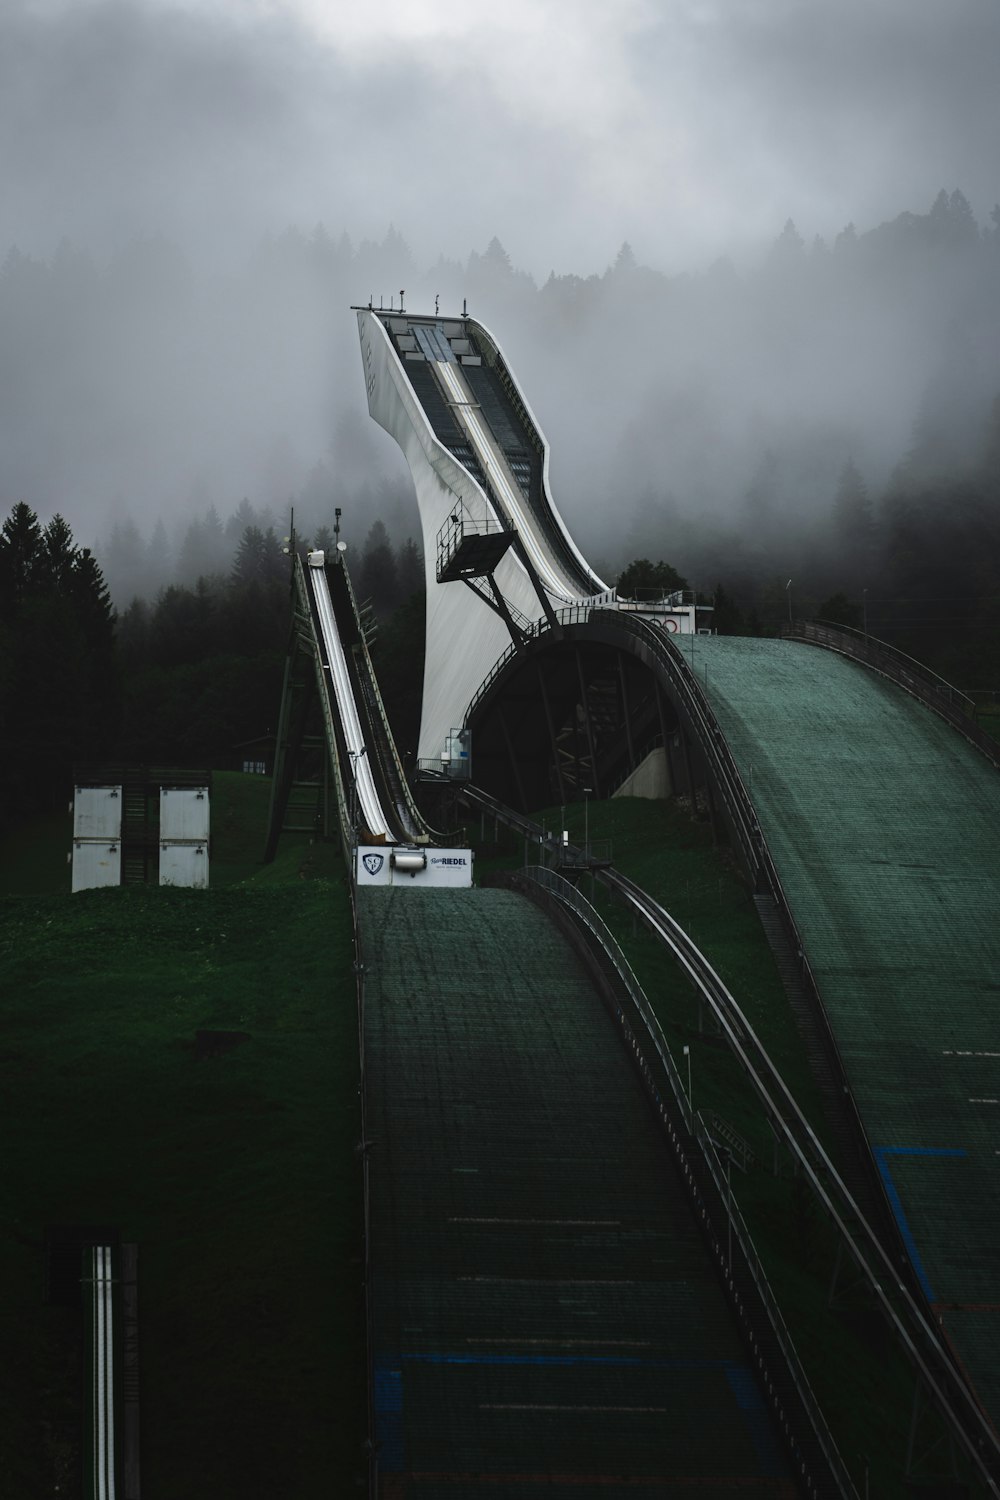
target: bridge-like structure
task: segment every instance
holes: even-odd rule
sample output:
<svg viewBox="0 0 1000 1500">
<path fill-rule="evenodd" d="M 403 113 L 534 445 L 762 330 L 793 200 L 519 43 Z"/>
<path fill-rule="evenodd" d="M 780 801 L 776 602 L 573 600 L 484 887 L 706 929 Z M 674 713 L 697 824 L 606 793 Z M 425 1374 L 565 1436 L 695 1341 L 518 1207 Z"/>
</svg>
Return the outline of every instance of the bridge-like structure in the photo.
<svg viewBox="0 0 1000 1500">
<path fill-rule="evenodd" d="M 735 850 L 810 1037 L 837 1147 L 831 1162 L 803 1126 L 797 1152 L 876 1306 L 891 1324 L 980 1494 L 1000 1494 L 1000 1258 L 997 1254 L 1000 1063 L 995 1001 L 1000 978 L 998 749 L 975 732 L 954 694 L 912 664 L 851 633 L 794 626 L 781 641 L 717 638 L 694 599 L 622 600 L 587 566 L 549 494 L 549 448 L 497 340 L 476 320 L 357 308 L 370 411 L 406 454 L 421 511 L 428 605 L 420 764 L 445 781 L 457 732 L 471 736 L 474 785 L 499 817 L 611 791 L 652 752 L 669 786 Z M 711 1265 L 728 1215 L 714 1147 L 678 1096 L 670 1105 L 673 1067 L 634 993 L 606 987 L 609 950 L 591 917 L 555 906 L 558 935 L 521 898 L 495 891 L 367 890 L 359 851 L 383 846 L 401 861 L 436 845 L 399 772 L 343 563 L 312 557 L 295 573 L 299 625 L 286 682 L 272 841 L 304 739 L 307 698 L 319 691 L 343 835 L 355 874 L 364 1023 L 372 1306 L 373 1484 L 384 1495 L 532 1494 L 551 1485 L 675 1491 L 859 1494 L 797 1374 L 788 1340 L 763 1348 L 775 1324 L 758 1278 L 738 1294 L 732 1266 Z M 766 1072 L 737 1019 L 731 1032 L 757 1087 Z M 765 1092 L 770 1119 L 795 1135 L 788 1107 Z M 360 778 L 373 765 L 381 829 Z M 609 1015 L 627 1050 L 614 1057 L 605 1034 Z M 706 1229 L 696 1255 L 690 1215 Z M 704 1281 L 721 1273 L 722 1303 Z M 354 727 L 347 700 L 367 707 Z"/>
</svg>

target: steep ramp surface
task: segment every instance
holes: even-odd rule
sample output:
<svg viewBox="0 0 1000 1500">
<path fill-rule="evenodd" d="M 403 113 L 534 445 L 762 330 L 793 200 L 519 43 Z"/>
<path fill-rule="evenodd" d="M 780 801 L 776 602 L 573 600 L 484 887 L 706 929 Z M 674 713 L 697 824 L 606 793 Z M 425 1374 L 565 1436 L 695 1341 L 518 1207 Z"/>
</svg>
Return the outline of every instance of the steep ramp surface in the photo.
<svg viewBox="0 0 1000 1500">
<path fill-rule="evenodd" d="M 637 1484 L 661 1496 L 734 1493 L 786 1497 L 797 1493 L 665 1143 L 612 1021 L 566 941 L 536 908 L 511 892 L 477 889 L 459 892 L 360 891 L 358 907 L 366 965 L 365 1042 L 370 1155 L 376 1424 L 381 1494 L 531 1500 L 553 1492 L 635 1496 Z"/>
<path fill-rule="evenodd" d="M 798 643 L 715 637 L 694 640 L 692 660 L 749 788 L 821 992 L 888 1198 L 921 1285 L 988 1413 L 1000 1417 L 1000 1022 L 1000 776 L 948 725 L 892 683 L 833 653 Z"/>
</svg>

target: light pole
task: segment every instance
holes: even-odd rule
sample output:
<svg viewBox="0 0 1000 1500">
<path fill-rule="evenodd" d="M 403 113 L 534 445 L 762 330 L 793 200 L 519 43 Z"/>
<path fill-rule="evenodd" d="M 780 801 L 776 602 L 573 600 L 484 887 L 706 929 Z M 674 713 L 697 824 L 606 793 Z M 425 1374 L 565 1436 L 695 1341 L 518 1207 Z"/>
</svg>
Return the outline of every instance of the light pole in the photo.
<svg viewBox="0 0 1000 1500">
<path fill-rule="evenodd" d="M 689 1110 L 691 1117 L 692 1129 L 693 1126 L 692 1074 L 691 1050 L 689 1045 L 683 1045 L 683 1054 L 687 1059 L 687 1077 L 688 1087 L 687 1091 L 688 1097 Z"/>
<path fill-rule="evenodd" d="M 731 1175 L 732 1152 L 726 1148 L 724 1152 L 726 1169 L 727 1213 L 727 1273 L 731 1278 L 732 1270 L 732 1208 Z"/>
<path fill-rule="evenodd" d="M 868 588 L 863 588 L 863 622 L 864 634 L 867 641 L 868 634 L 867 609 L 867 598 Z"/>
<path fill-rule="evenodd" d="M 588 861 L 590 860 L 589 837 L 589 796 L 592 790 L 588 785 L 583 788 L 585 799 L 585 855 Z"/>
</svg>

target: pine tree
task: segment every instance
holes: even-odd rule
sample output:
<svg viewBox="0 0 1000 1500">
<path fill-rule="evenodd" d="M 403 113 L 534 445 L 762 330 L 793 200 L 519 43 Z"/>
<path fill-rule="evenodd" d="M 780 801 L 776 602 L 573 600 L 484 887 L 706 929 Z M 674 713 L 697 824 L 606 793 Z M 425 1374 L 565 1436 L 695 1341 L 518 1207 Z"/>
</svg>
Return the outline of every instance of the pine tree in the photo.
<svg viewBox="0 0 1000 1500">
<path fill-rule="evenodd" d="M 848 460 L 841 472 L 833 504 L 833 520 L 836 534 L 846 549 L 852 550 L 860 546 L 869 546 L 874 540 L 874 521 L 873 508 L 865 483 L 853 460 Z"/>
<path fill-rule="evenodd" d="M 30 507 L 17 505 L 0 532 L 0 576 L 3 580 L 3 670 L 0 674 L 0 721 L 17 729 L 0 742 L 0 791 L 8 799 L 0 817 L 62 799 L 73 760 L 87 760 L 106 753 L 113 740 L 117 718 L 118 692 L 114 658 L 115 615 L 100 568 L 89 549 L 77 549 L 65 520 L 56 515 L 43 531 Z"/>
<path fill-rule="evenodd" d="M 113 597 L 120 602 L 139 596 L 144 597 L 148 594 L 147 571 L 147 554 L 140 532 L 131 517 L 114 523 L 109 541 L 100 549 L 104 562 L 104 573 Z"/>
<path fill-rule="evenodd" d="M 103 654 L 109 653 L 113 643 L 116 616 L 109 592 L 100 568 L 89 548 L 75 550 L 71 570 L 68 576 L 69 593 L 74 603 L 76 616 L 89 648 Z"/>
<path fill-rule="evenodd" d="M 75 546 L 70 528 L 62 516 L 57 513 L 43 531 L 42 554 L 42 570 L 46 587 L 61 591 L 69 588 L 77 565 L 78 550 Z"/>
<path fill-rule="evenodd" d="M 420 550 L 412 538 L 407 538 L 397 554 L 397 581 L 400 600 L 405 601 L 413 594 L 423 590 L 425 586 L 424 566 Z"/>
<path fill-rule="evenodd" d="M 286 573 L 285 559 L 272 527 L 263 532 L 259 526 L 250 525 L 243 532 L 237 550 L 231 576 L 234 585 L 255 583 L 262 584 L 283 580 Z"/>
<path fill-rule="evenodd" d="M 158 587 L 162 587 L 168 580 L 172 572 L 172 551 L 163 518 L 158 516 L 150 541 L 146 556 L 147 597 L 153 597 Z"/>
<path fill-rule="evenodd" d="M 615 276 L 628 276 L 636 270 L 636 262 L 634 254 L 628 241 L 624 241 L 619 250 L 612 271 Z"/>
<path fill-rule="evenodd" d="M 716 587 L 713 599 L 713 626 L 717 634 L 726 635 L 739 635 L 744 633 L 744 624 L 742 614 L 736 601 L 728 594 L 720 582 Z"/>
<path fill-rule="evenodd" d="M 772 263 L 785 267 L 800 263 L 803 257 L 804 242 L 793 221 L 790 217 L 786 221 L 782 231 L 772 247 L 771 254 Z"/>
<path fill-rule="evenodd" d="M 689 588 L 688 581 L 671 565 L 661 560 L 654 564 L 647 558 L 634 559 L 620 574 L 617 583 L 619 598 L 647 598 L 664 595 Z"/>
<path fill-rule="evenodd" d="M 15 505 L 0 529 L 0 618 L 11 619 L 38 578 L 42 567 L 43 555 L 43 534 L 36 515 L 27 504 L 22 502 Z"/>
<path fill-rule="evenodd" d="M 383 616 L 391 612 L 399 601 L 399 591 L 396 561 L 386 527 L 381 520 L 376 520 L 369 531 L 365 542 L 358 579 L 358 591 L 360 599 L 369 600 L 378 615 Z"/>
</svg>

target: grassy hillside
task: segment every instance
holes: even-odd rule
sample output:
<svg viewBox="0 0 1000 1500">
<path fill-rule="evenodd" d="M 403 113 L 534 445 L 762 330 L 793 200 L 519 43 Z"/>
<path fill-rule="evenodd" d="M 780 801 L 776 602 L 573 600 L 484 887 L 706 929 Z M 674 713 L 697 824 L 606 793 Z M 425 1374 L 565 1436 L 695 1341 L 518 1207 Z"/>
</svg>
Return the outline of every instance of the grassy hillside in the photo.
<svg viewBox="0 0 1000 1500">
<path fill-rule="evenodd" d="M 147 1500 L 326 1494 L 352 1488 L 364 1474 L 364 1402 L 356 1024 L 349 907 L 333 850 L 300 842 L 254 878 L 202 892 L 148 888 L 0 896 L 0 1068 L 5 1170 L 0 1177 L 0 1274 L 9 1293 L 0 1302 L 0 1448 L 4 1453 L 4 1494 L 77 1494 L 80 1378 L 76 1315 L 43 1302 L 43 1242 L 46 1225 L 111 1224 L 139 1244 L 143 1492 Z M 265 830 L 259 815 L 266 782 L 219 777 L 214 806 L 213 874 L 252 875 Z M 246 1033 L 234 1049 L 205 1057 L 195 1046 L 195 1033 L 206 1028 Z M 50 826 L 26 839 L 36 853 L 62 836 Z M 53 874 L 38 857 L 30 879 L 40 885 Z"/>
</svg>

